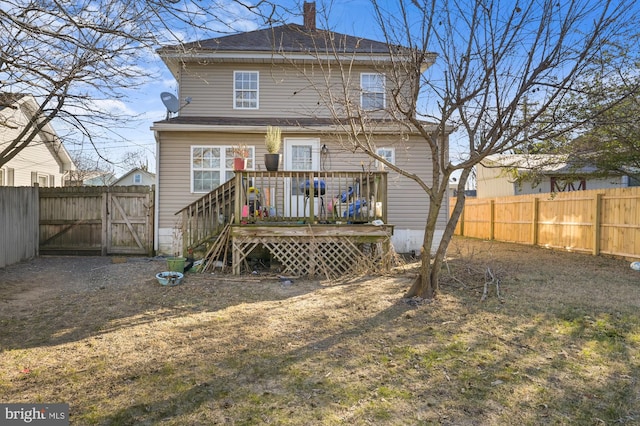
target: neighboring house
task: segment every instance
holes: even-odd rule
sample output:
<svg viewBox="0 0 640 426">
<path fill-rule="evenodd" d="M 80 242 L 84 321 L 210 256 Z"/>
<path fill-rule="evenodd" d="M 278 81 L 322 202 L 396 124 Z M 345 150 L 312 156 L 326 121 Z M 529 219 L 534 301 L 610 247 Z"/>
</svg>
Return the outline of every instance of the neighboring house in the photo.
<svg viewBox="0 0 640 426">
<path fill-rule="evenodd" d="M 141 168 L 134 168 L 113 182 L 110 186 L 129 186 L 138 185 L 151 186 L 156 184 L 156 178 L 155 174 Z"/>
<path fill-rule="evenodd" d="M 315 3 L 304 3 L 304 25 L 291 24 L 158 49 L 158 53 L 177 81 L 179 99 L 188 100 L 177 116 L 156 122 L 152 126 L 157 141 L 156 248 L 159 253 L 169 253 L 179 218 L 176 213 L 234 176 L 232 159 L 235 146 L 244 145 L 249 150 L 248 170 L 265 170 L 262 160 L 265 153 L 264 138 L 268 125 L 281 127 L 283 140 L 281 170 L 353 171 L 378 170 L 378 165 L 363 153 L 353 153 L 340 142 L 349 138 L 349 132 L 335 123 L 347 117 L 334 117 L 322 96 L 343 86 L 343 77 L 349 78 L 351 98 L 370 119 L 371 139 L 377 148 L 377 152 L 404 169 L 429 181 L 432 172 L 428 145 L 415 130 L 393 121 L 386 110 L 392 103 L 391 94 L 398 90 L 410 93 L 410 78 L 406 78 L 406 87 L 391 87 L 392 63 L 388 44 L 316 28 Z M 394 226 L 392 241 L 397 252 L 419 251 L 422 244 L 429 200 L 424 191 L 412 181 L 390 171 L 388 177 L 386 222 Z M 436 246 L 445 228 L 448 209 L 444 205 L 436 236 Z M 425 58 L 423 70 L 431 66 L 436 56 Z M 331 50 L 330 42 L 337 44 L 339 55 Z M 336 66 L 340 55 L 347 67 Z M 335 105 L 344 104 L 345 99 L 334 99 Z M 351 74 L 340 75 L 339 68 Z"/>
<path fill-rule="evenodd" d="M 80 186 L 109 186 L 113 184 L 117 179 L 113 173 L 109 172 L 96 172 L 84 177 Z"/>
<path fill-rule="evenodd" d="M 457 178 L 454 177 L 450 179 L 449 186 L 449 197 L 456 197 L 458 193 L 458 183 Z M 476 190 L 474 189 L 465 189 L 464 193 L 466 198 L 467 197 L 471 197 L 475 198 L 476 196 Z M 467 187 L 469 184 L 469 182 L 467 182 Z"/>
<path fill-rule="evenodd" d="M 56 134 L 52 126 L 46 124 L 34 139 L 12 159 L 0 167 L 0 186 L 32 186 L 36 184 L 42 187 L 50 187 L 63 186 L 65 176 L 70 170 L 75 170 L 75 166 L 69 154 Z M 32 95 L 22 94 L 0 93 L 0 153 L 7 147 L 10 142 L 16 139 L 27 124 L 37 119 L 35 115 L 39 108 L 36 100 Z"/>
<path fill-rule="evenodd" d="M 591 166 L 578 166 L 572 163 L 569 156 L 537 154 L 505 154 L 488 156 L 476 167 L 477 177 L 477 198 L 486 198 L 530 194 L 613 188 L 630 186 L 631 181 L 628 176 L 613 173 L 606 177 L 595 176 L 596 168 Z"/>
</svg>

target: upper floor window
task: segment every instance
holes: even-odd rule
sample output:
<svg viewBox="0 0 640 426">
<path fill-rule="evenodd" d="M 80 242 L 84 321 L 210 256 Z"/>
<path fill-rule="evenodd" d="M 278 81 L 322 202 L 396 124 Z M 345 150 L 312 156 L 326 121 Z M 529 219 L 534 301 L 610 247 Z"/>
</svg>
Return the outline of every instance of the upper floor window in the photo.
<svg viewBox="0 0 640 426">
<path fill-rule="evenodd" d="M 142 175 L 138 173 L 137 172 L 134 176 L 133 180 L 135 184 L 141 184 L 142 182 Z"/>
<path fill-rule="evenodd" d="M 191 146 L 191 192 L 196 193 L 204 193 L 209 192 L 228 180 L 234 176 L 233 168 L 234 150 L 232 146 Z M 247 168 L 252 170 L 254 162 L 254 147 L 247 147 L 249 152 L 247 163 Z"/>
<path fill-rule="evenodd" d="M 381 157 L 388 161 L 389 163 L 394 164 L 395 164 L 395 149 L 393 148 L 377 148 L 376 150 L 376 154 Z M 375 165 L 380 166 L 379 162 L 377 160 Z"/>
<path fill-rule="evenodd" d="M 385 108 L 385 78 L 384 74 L 376 73 L 361 73 L 361 105 L 364 110 L 377 110 Z"/>
<path fill-rule="evenodd" d="M 234 71 L 234 109 L 258 109 L 259 105 L 259 72 L 255 71 Z"/>
</svg>

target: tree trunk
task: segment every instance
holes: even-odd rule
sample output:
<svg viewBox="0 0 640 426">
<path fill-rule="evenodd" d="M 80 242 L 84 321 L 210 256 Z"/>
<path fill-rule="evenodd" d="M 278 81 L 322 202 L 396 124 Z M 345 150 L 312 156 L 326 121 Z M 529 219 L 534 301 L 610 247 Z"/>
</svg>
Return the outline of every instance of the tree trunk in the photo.
<svg viewBox="0 0 640 426">
<path fill-rule="evenodd" d="M 453 235 L 464 206 L 465 197 L 464 192 L 464 188 L 471 170 L 464 170 L 460 177 L 458 188 L 458 193 L 456 199 L 456 204 L 446 225 L 442 238 L 439 243 L 435 254 L 432 260 L 430 247 L 433 241 L 438 213 L 441 207 L 441 203 L 431 206 L 425 232 L 423 247 L 422 261 L 419 273 L 408 292 L 405 295 L 406 298 L 417 297 L 428 299 L 433 299 L 437 294 L 439 287 L 439 280 L 441 268 L 444 261 L 448 245 Z M 436 214 L 431 214 L 435 206 Z M 442 192 L 442 199 L 446 193 Z"/>
<path fill-rule="evenodd" d="M 405 298 L 419 297 L 419 298 L 432 300 L 436 296 L 438 283 L 436 278 L 435 286 L 432 279 L 430 260 L 430 256 L 426 257 L 423 257 L 420 271 L 417 276 L 408 292 L 405 294 Z"/>
</svg>

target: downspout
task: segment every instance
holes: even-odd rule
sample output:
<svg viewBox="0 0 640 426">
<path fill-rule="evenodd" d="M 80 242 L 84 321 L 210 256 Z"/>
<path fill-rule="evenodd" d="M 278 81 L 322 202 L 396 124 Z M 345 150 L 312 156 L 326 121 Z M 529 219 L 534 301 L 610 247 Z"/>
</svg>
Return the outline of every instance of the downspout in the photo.
<svg viewBox="0 0 640 426">
<path fill-rule="evenodd" d="M 160 169 L 159 165 L 160 161 L 160 136 L 158 132 L 154 130 L 154 134 L 156 141 L 156 172 L 155 183 L 154 206 L 154 253 L 157 254 L 159 247 L 159 205 L 160 173 Z"/>
</svg>

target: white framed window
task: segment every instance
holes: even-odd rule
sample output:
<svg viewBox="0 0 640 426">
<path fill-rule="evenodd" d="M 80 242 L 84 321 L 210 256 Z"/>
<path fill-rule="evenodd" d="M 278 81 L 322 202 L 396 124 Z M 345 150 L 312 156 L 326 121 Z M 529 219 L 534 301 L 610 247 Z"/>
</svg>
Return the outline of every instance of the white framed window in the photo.
<svg viewBox="0 0 640 426">
<path fill-rule="evenodd" d="M 133 179 L 134 184 L 141 184 L 142 182 L 142 175 L 138 173 L 135 173 Z"/>
<path fill-rule="evenodd" d="M 385 93 L 385 75 L 380 73 L 361 73 L 360 81 L 361 85 L 361 105 L 364 110 L 375 110 L 384 109 L 386 104 Z"/>
<path fill-rule="evenodd" d="M 376 150 L 376 154 L 381 157 L 388 161 L 389 163 L 394 164 L 395 164 L 395 148 L 389 148 L 383 147 L 381 148 L 377 148 Z M 384 164 L 376 160 L 376 166 L 379 167 L 383 166 Z"/>
<path fill-rule="evenodd" d="M 259 71 L 234 71 L 234 109 L 259 109 Z"/>
<path fill-rule="evenodd" d="M 0 186 L 14 186 L 14 169 L 9 167 L 7 167 L 3 169 L 0 169 L 0 173 L 2 181 L 0 184 Z"/>
<path fill-rule="evenodd" d="M 53 187 L 54 185 L 54 176 L 38 172 L 33 172 L 31 173 L 32 181 L 35 185 L 36 184 L 41 187 Z"/>
<path fill-rule="evenodd" d="M 191 146 L 191 193 L 207 193 L 214 189 L 234 176 L 233 167 L 234 151 L 232 146 Z M 255 148 L 252 146 L 248 147 L 249 152 L 249 156 L 247 160 L 247 169 L 253 169 Z"/>
</svg>

